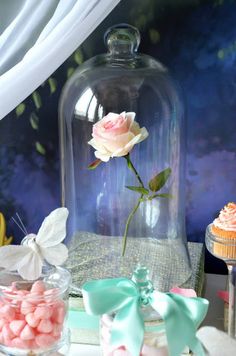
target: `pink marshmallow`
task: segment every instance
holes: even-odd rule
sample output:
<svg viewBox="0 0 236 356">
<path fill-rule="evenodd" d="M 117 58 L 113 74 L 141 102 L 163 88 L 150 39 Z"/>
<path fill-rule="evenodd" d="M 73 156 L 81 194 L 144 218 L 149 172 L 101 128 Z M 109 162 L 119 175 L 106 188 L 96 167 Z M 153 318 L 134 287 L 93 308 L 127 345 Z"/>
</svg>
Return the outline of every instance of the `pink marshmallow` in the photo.
<svg viewBox="0 0 236 356">
<path fill-rule="evenodd" d="M 63 307 L 58 307 L 60 308 L 54 307 L 53 309 L 52 320 L 57 323 L 62 324 L 64 322 L 65 314 L 65 307 L 63 303 Z"/>
<path fill-rule="evenodd" d="M 110 343 L 111 334 L 110 332 L 110 328 L 107 328 L 103 326 L 101 328 L 101 334 L 102 336 L 104 341 L 108 344 Z"/>
<path fill-rule="evenodd" d="M 29 326 L 33 327 L 33 328 L 37 327 L 40 321 L 40 319 L 37 319 L 34 314 L 35 313 L 30 313 L 26 315 L 25 318 L 25 319 Z"/>
<path fill-rule="evenodd" d="M 35 339 L 36 343 L 39 347 L 45 348 L 51 346 L 55 341 L 54 337 L 50 334 L 40 334 L 36 335 Z"/>
<path fill-rule="evenodd" d="M 1 331 L 0 333 L 0 344 L 3 344 L 4 342 L 3 336 Z"/>
<path fill-rule="evenodd" d="M 13 291 L 17 291 L 17 282 L 12 282 L 11 287 L 12 292 Z"/>
<path fill-rule="evenodd" d="M 116 350 L 110 355 L 115 356 L 131 356 L 131 355 L 128 351 L 120 350 Z"/>
<path fill-rule="evenodd" d="M 34 314 L 37 319 L 49 319 L 52 315 L 53 311 L 51 307 L 46 305 L 45 303 L 44 305 L 40 306 L 38 306 L 35 310 Z"/>
<path fill-rule="evenodd" d="M 59 290 L 57 288 L 46 290 L 43 281 L 37 281 L 32 286 L 30 292 L 25 290 L 17 290 L 17 286 L 13 283 L 12 289 L 7 292 L 8 294 L 4 300 L 0 301 L 0 343 L 10 347 L 25 349 L 46 348 L 50 346 L 60 339 L 65 315 L 65 304 L 63 300 L 57 300 Z"/>
<path fill-rule="evenodd" d="M 28 349 L 30 345 L 29 342 L 30 341 L 25 341 L 18 337 L 15 338 L 11 340 L 11 345 L 9 345 L 9 346 L 21 349 Z"/>
<path fill-rule="evenodd" d="M 17 293 L 17 295 L 21 296 L 25 296 L 29 294 L 29 291 L 25 290 L 18 290 Z"/>
<path fill-rule="evenodd" d="M 2 334 L 4 341 L 10 340 L 14 338 L 15 336 L 15 335 L 10 328 L 8 324 L 5 324 L 2 329 Z"/>
<path fill-rule="evenodd" d="M 29 302 L 36 307 L 37 306 L 41 303 L 45 301 L 44 300 L 43 298 L 44 298 L 43 294 L 34 293 L 30 293 L 27 297 L 27 301 Z"/>
<path fill-rule="evenodd" d="M 3 344 L 6 346 L 11 347 L 12 345 L 12 340 L 10 339 L 4 339 Z"/>
<path fill-rule="evenodd" d="M 54 301 L 55 299 L 55 294 L 56 296 L 59 292 L 59 289 L 57 288 L 54 288 L 50 289 L 44 291 L 44 296 L 54 296 Z"/>
<path fill-rule="evenodd" d="M 58 288 L 54 288 L 52 289 L 46 290 L 44 293 L 44 297 L 46 302 L 51 304 L 54 305 L 56 299 L 59 293 L 59 289 Z"/>
<path fill-rule="evenodd" d="M 60 338 L 63 327 L 63 326 L 64 325 L 60 324 L 55 323 L 54 325 L 53 323 L 53 329 L 52 333 L 55 338 Z"/>
<path fill-rule="evenodd" d="M 25 320 L 25 315 L 20 313 L 21 312 L 15 314 L 15 319 L 18 320 Z"/>
<path fill-rule="evenodd" d="M 0 309 L 0 315 L 1 317 L 10 321 L 14 319 L 15 317 L 15 309 L 9 305 L 5 304 L 7 305 L 2 306 Z"/>
<path fill-rule="evenodd" d="M 46 319 L 42 319 L 39 324 L 37 328 L 37 331 L 41 333 L 51 333 L 53 330 L 53 325 L 50 320 Z"/>
<path fill-rule="evenodd" d="M 101 319 L 102 325 L 106 326 L 106 327 L 110 328 L 112 327 L 113 319 L 107 314 L 103 314 L 105 315 L 102 315 Z"/>
<path fill-rule="evenodd" d="M 30 313 L 34 312 L 35 308 L 35 306 L 28 302 L 29 301 L 23 300 L 21 306 L 21 313 L 25 315 Z"/>
<path fill-rule="evenodd" d="M 130 352 L 123 346 L 117 348 L 111 345 L 110 340 L 111 342 L 110 332 L 112 324 L 110 321 L 111 319 L 108 315 L 105 319 L 104 317 L 106 316 L 102 316 L 101 321 L 101 336 L 100 341 L 104 356 L 131 356 Z M 162 347 L 158 348 L 156 347 L 143 344 L 140 356 L 168 356 L 168 351 L 166 347 Z"/>
<path fill-rule="evenodd" d="M 43 281 L 39 280 L 35 282 L 34 283 L 31 288 L 31 293 L 43 294 L 45 291 L 45 285 Z"/>
<path fill-rule="evenodd" d="M 26 323 L 24 320 L 14 320 L 10 322 L 9 326 L 11 330 L 14 334 L 15 336 L 19 336 L 24 327 L 25 327 Z"/>
<path fill-rule="evenodd" d="M 4 319 L 0 319 L 0 331 L 1 331 L 6 322 Z"/>
<path fill-rule="evenodd" d="M 23 340 L 33 340 L 35 336 L 35 332 L 34 332 L 33 328 L 32 328 L 28 325 L 26 325 L 23 329 L 20 334 L 20 338 Z"/>
<path fill-rule="evenodd" d="M 169 354 L 167 348 L 168 347 L 162 347 L 158 348 L 150 346 L 144 344 L 142 350 L 141 356 L 168 356 Z"/>
<path fill-rule="evenodd" d="M 30 349 L 37 349 L 38 347 L 38 346 L 34 340 L 30 340 L 29 342 L 28 340 L 29 348 Z"/>
<path fill-rule="evenodd" d="M 57 300 L 54 299 L 53 307 L 56 308 L 61 308 L 59 307 L 64 308 L 65 308 L 65 302 L 64 301 L 60 299 L 55 299 Z"/>
<path fill-rule="evenodd" d="M 8 302 L 10 303 L 13 308 L 14 306 L 15 311 L 21 307 L 21 302 L 23 301 L 17 300 L 12 300 Z"/>
</svg>

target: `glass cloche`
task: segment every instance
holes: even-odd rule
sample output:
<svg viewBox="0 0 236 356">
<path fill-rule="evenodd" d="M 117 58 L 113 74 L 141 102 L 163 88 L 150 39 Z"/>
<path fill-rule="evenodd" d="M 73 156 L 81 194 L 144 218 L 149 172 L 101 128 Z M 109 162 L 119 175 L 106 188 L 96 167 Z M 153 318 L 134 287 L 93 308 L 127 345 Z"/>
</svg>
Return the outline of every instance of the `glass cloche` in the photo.
<svg viewBox="0 0 236 356">
<path fill-rule="evenodd" d="M 181 285 L 190 277 L 191 273 L 186 240 L 184 198 L 184 132 L 183 109 L 176 85 L 169 75 L 167 68 L 154 58 L 137 52 L 141 37 L 137 29 L 129 25 L 120 24 L 112 27 L 105 33 L 105 39 L 108 49 L 108 53 L 96 56 L 81 65 L 65 85 L 60 101 L 59 112 L 61 163 L 62 202 L 70 211 L 68 226 L 67 242 L 70 247 L 69 267 L 73 275 L 74 281 L 79 288 L 86 280 L 124 276 L 130 277 L 137 265 L 144 265 L 149 269 L 155 287 L 163 291 L 169 290 L 172 286 Z M 114 119 L 128 128 L 135 119 L 134 134 L 148 132 L 148 137 L 136 143 L 129 152 L 120 151 L 106 161 L 100 160 L 102 154 L 95 156 L 95 149 L 88 143 L 97 132 L 97 128 L 105 130 L 113 125 L 114 133 L 110 138 L 115 146 L 127 136 L 116 138 L 116 127 L 110 122 Z M 95 161 L 94 165 L 100 163 L 96 169 L 88 169 L 89 164 Z M 105 116 L 105 124 L 94 128 L 94 124 L 104 121 Z M 124 237 L 126 233 L 126 245 L 124 250 Z M 100 144 L 105 144 L 102 136 Z"/>
</svg>

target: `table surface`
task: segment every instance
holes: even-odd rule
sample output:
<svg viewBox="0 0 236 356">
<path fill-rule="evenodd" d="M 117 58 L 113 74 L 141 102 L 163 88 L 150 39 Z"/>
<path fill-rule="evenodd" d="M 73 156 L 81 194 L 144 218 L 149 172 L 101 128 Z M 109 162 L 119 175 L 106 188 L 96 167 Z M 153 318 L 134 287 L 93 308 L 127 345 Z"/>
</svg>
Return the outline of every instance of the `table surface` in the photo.
<svg viewBox="0 0 236 356">
<path fill-rule="evenodd" d="M 208 299 L 210 302 L 208 313 L 202 325 L 216 326 L 215 327 L 223 331 L 223 319 L 224 321 L 223 312 L 223 301 L 217 297 L 217 291 L 221 289 L 224 290 L 226 289 L 227 278 L 225 275 L 205 274 L 205 288 L 204 297 Z M 102 354 L 99 346 L 90 345 L 72 344 L 70 352 L 68 356 L 76 356 L 80 355 L 87 356 L 102 356 Z"/>
</svg>

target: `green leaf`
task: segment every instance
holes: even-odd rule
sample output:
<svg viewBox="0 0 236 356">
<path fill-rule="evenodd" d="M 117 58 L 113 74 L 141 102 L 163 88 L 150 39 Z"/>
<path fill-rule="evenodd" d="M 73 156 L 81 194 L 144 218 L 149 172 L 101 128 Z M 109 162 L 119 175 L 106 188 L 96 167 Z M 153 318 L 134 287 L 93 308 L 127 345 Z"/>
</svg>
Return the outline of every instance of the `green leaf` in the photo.
<svg viewBox="0 0 236 356">
<path fill-rule="evenodd" d="M 71 77 L 75 70 L 75 68 L 71 67 L 70 66 L 67 70 L 67 78 L 69 79 Z"/>
<path fill-rule="evenodd" d="M 135 27 L 136 27 L 140 30 L 144 30 L 145 26 L 146 26 L 147 20 L 146 16 L 143 14 L 142 14 L 138 16 L 135 21 Z"/>
<path fill-rule="evenodd" d="M 41 105 L 42 107 L 42 102 L 40 94 L 36 91 L 35 90 L 32 94 L 33 100 L 35 105 L 37 109 L 40 109 Z"/>
<path fill-rule="evenodd" d="M 172 195 L 170 194 L 156 194 L 148 197 L 148 200 L 152 200 L 156 198 L 172 198 Z"/>
<path fill-rule="evenodd" d="M 39 117 L 38 119 L 38 117 L 33 111 L 30 116 L 30 123 L 32 127 L 34 130 L 38 130 Z"/>
<path fill-rule="evenodd" d="M 173 198 L 173 196 L 172 195 L 167 193 L 162 193 L 164 194 L 158 194 L 154 195 L 157 197 L 166 198 Z"/>
<path fill-rule="evenodd" d="M 57 87 L 57 83 L 56 79 L 55 79 L 51 77 L 48 79 L 48 81 L 50 89 L 50 93 L 52 94 L 56 91 Z"/>
<path fill-rule="evenodd" d="M 100 159 L 96 159 L 95 161 L 91 163 L 88 167 L 89 170 L 92 170 L 98 167 L 102 161 Z"/>
<path fill-rule="evenodd" d="M 39 153 L 42 155 L 45 155 L 46 154 L 46 150 L 41 143 L 37 141 L 35 144 L 36 149 L 38 152 Z"/>
<path fill-rule="evenodd" d="M 129 154 L 127 154 L 127 155 L 123 157 L 126 159 L 128 168 L 132 170 L 133 170 L 132 164 L 130 160 Z"/>
<path fill-rule="evenodd" d="M 149 34 L 151 42 L 151 43 L 155 44 L 160 41 L 160 34 L 157 30 L 152 28 L 152 29 L 149 30 Z"/>
<path fill-rule="evenodd" d="M 149 187 L 151 191 L 156 192 L 162 188 L 165 184 L 169 177 L 171 173 L 171 169 L 169 167 L 158 174 L 153 178 L 149 181 Z"/>
<path fill-rule="evenodd" d="M 126 186 L 126 188 L 130 190 L 135 191 L 141 194 L 147 195 L 149 194 L 149 190 L 145 188 L 141 187 L 131 186 Z"/>
<path fill-rule="evenodd" d="M 83 55 L 80 49 L 78 49 L 74 54 L 74 59 L 77 64 L 80 65 L 83 63 Z"/>
<path fill-rule="evenodd" d="M 18 105 L 15 110 L 16 112 L 17 117 L 21 116 L 24 112 L 26 107 L 27 106 L 23 103 L 22 103 Z"/>
</svg>

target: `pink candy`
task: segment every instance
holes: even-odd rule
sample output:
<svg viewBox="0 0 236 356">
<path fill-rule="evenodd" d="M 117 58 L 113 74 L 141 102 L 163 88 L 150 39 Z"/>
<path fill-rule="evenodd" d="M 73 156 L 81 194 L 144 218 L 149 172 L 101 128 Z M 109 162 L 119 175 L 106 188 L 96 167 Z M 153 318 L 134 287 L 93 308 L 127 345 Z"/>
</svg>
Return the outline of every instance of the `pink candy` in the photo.
<svg viewBox="0 0 236 356">
<path fill-rule="evenodd" d="M 43 347 L 41 348 L 47 347 L 51 345 L 55 342 L 55 338 L 52 335 L 48 334 L 38 334 L 35 339 L 36 343 L 39 347 Z"/>
<path fill-rule="evenodd" d="M 24 320 L 14 320 L 10 322 L 9 326 L 12 331 L 13 332 L 15 336 L 19 336 L 24 327 L 25 327 L 26 323 Z"/>
<path fill-rule="evenodd" d="M 40 281 L 36 281 L 32 286 L 31 289 L 31 293 L 35 293 L 39 295 L 44 293 L 45 291 L 45 286 L 43 282 L 39 280 Z"/>
<path fill-rule="evenodd" d="M 39 325 L 40 321 L 40 319 L 37 319 L 34 313 L 28 313 L 25 317 L 25 319 L 29 326 L 34 327 L 32 328 L 36 328 Z"/>
<path fill-rule="evenodd" d="M 34 329 L 27 324 L 26 325 L 22 331 L 20 335 L 21 340 L 33 340 L 35 338 L 35 334 Z"/>
<path fill-rule="evenodd" d="M 49 319 L 52 315 L 53 311 L 53 308 L 51 306 L 43 305 L 42 306 L 38 306 L 35 310 L 34 313 L 34 317 L 35 315 L 36 319 Z"/>
<path fill-rule="evenodd" d="M 22 314 L 26 315 L 32 312 L 34 312 L 35 308 L 35 306 L 26 300 L 23 300 L 21 304 L 21 310 L 20 308 L 21 314 Z"/>
<path fill-rule="evenodd" d="M 51 333 L 53 330 L 53 326 L 52 322 L 48 319 L 42 319 L 39 324 L 37 328 L 37 331 L 41 333 Z"/>
<path fill-rule="evenodd" d="M 0 309 L 0 316 L 5 319 L 9 320 L 13 320 L 15 317 L 15 309 L 9 305 L 3 305 Z"/>
<path fill-rule="evenodd" d="M 27 349 L 48 348 L 60 339 L 65 317 L 65 305 L 63 300 L 58 299 L 58 289 L 54 289 L 46 290 L 45 285 L 43 281 L 37 281 L 32 286 L 30 291 L 24 290 L 17 290 L 16 286 L 13 284 L 11 289 L 6 292 L 6 296 L 0 300 L 0 342 L 6 346 L 23 349 Z"/>
<path fill-rule="evenodd" d="M 110 316 L 106 315 L 103 315 L 101 319 L 101 339 L 100 341 L 103 353 L 104 356 L 131 356 L 131 354 L 125 347 L 125 346 L 116 347 L 112 346 L 110 341 L 111 335 L 112 320 Z M 152 346 L 145 344 L 148 341 L 146 340 L 142 347 L 141 351 L 140 356 L 168 356 L 168 351 L 166 346 L 158 347 Z"/>
</svg>

